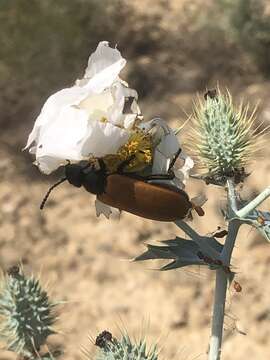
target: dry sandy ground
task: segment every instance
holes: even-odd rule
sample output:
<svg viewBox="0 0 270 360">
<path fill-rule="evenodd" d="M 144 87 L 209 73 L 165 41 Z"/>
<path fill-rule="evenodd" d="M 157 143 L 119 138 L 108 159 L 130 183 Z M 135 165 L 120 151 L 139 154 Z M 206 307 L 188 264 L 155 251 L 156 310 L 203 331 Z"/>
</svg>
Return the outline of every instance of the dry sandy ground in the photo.
<svg viewBox="0 0 270 360">
<path fill-rule="evenodd" d="M 146 332 L 150 343 L 158 341 L 162 349 L 161 358 L 182 360 L 205 359 L 208 345 L 214 278 L 214 274 L 207 270 L 199 268 L 167 272 L 154 271 L 158 263 L 131 263 L 130 259 L 144 250 L 143 242 L 154 241 L 171 238 L 180 233 L 174 224 L 149 221 L 124 213 L 119 220 L 96 219 L 93 203 L 95 198 L 83 191 L 65 184 L 55 190 L 43 212 L 39 210 L 39 202 L 54 178 L 47 180 L 32 167 L 29 157 L 14 149 L 14 144 L 1 148 L 0 175 L 1 179 L 0 192 L 1 211 L 0 216 L 0 265 L 4 269 L 20 261 L 24 264 L 25 272 L 40 274 L 44 283 L 49 282 L 53 298 L 67 301 L 67 305 L 61 306 L 61 316 L 57 326 L 61 334 L 51 338 L 50 348 L 61 347 L 65 349 L 64 360 L 83 359 L 80 349 L 81 344 L 93 349 L 87 338 L 89 334 L 95 337 L 101 330 L 108 329 L 118 336 L 120 328 L 126 327 L 130 334 L 138 337 L 142 331 Z M 237 272 L 237 279 L 244 289 L 238 295 L 233 289 L 229 290 L 223 352 L 223 360 L 241 360 L 245 359 L 268 360 L 270 355 L 270 316 L 269 312 L 270 288 L 270 248 L 268 243 L 252 229 L 243 226 L 234 254 L 233 263 Z M 206 215 L 202 218 L 195 218 L 194 225 L 202 234 L 214 231 L 218 225 L 224 225 L 219 209 L 224 193 L 215 187 L 208 187 L 193 181 L 187 189 L 191 196 L 205 190 L 209 200 L 205 207 Z M 261 190 L 270 183 L 269 162 L 264 159 L 255 162 L 247 185 L 246 195 Z M 12 354 L 1 351 L 0 360 L 15 359 Z"/>
</svg>

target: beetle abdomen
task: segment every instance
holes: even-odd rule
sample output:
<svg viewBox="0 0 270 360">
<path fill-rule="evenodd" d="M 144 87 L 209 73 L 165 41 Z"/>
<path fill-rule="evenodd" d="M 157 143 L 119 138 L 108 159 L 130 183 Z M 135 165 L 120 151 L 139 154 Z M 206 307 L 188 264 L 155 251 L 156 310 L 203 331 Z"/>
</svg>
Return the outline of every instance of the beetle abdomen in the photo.
<svg viewBox="0 0 270 360">
<path fill-rule="evenodd" d="M 145 218 L 160 221 L 173 221 L 184 218 L 192 207 L 187 194 L 183 190 L 173 189 L 162 185 L 152 184 L 123 175 L 115 174 L 107 176 L 107 181 L 106 192 L 97 196 L 99 200 L 110 206 L 112 206 Z"/>
</svg>

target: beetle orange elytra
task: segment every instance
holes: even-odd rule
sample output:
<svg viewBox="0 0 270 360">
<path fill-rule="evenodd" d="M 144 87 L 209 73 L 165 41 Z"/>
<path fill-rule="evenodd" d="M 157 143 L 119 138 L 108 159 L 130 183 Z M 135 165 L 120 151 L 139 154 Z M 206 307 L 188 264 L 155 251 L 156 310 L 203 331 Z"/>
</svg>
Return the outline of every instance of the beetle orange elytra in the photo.
<svg viewBox="0 0 270 360">
<path fill-rule="evenodd" d="M 98 159 L 99 170 L 92 164 L 84 162 L 73 164 L 67 164 L 65 167 L 65 177 L 51 187 L 45 196 L 40 206 L 42 210 L 51 191 L 51 190 L 66 180 L 77 188 L 83 186 L 88 192 L 97 195 L 98 200 L 106 204 L 142 217 L 159 221 L 172 221 L 185 218 L 193 207 L 188 195 L 186 192 L 173 186 L 165 184 L 149 183 L 150 180 L 156 180 L 173 179 L 174 175 L 171 170 L 175 162 L 181 151 L 179 148 L 169 167 L 168 174 L 152 175 L 145 177 L 130 173 L 124 173 L 124 169 L 128 164 L 131 159 L 127 159 L 120 165 L 115 173 L 107 173 L 105 164 L 102 159 Z"/>
</svg>

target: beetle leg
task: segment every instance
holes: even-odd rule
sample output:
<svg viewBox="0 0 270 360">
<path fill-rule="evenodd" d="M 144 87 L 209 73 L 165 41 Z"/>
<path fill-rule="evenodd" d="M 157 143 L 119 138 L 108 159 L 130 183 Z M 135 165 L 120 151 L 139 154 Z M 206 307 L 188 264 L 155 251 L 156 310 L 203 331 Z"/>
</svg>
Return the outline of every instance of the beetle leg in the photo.
<svg viewBox="0 0 270 360">
<path fill-rule="evenodd" d="M 143 176 L 143 179 L 146 180 L 172 180 L 176 177 L 175 176 L 173 173 L 170 173 L 166 174 L 154 174 L 147 176 Z"/>
<path fill-rule="evenodd" d="M 128 159 L 125 160 L 118 166 L 117 171 L 118 174 L 122 174 L 124 170 L 125 167 L 129 165 L 131 161 L 135 158 L 135 155 L 130 156 Z"/>
<path fill-rule="evenodd" d="M 98 157 L 98 162 L 100 169 L 98 170 L 100 170 L 105 173 L 106 173 L 106 165 L 103 159 L 99 158 Z"/>
<path fill-rule="evenodd" d="M 173 168 L 173 167 L 182 150 L 180 147 L 179 149 L 175 154 L 169 166 L 168 172 L 169 171 Z"/>
<path fill-rule="evenodd" d="M 165 174 L 156 174 L 145 176 L 132 173 L 123 173 L 121 174 L 126 175 L 129 177 L 134 178 L 138 180 L 146 181 L 151 180 L 173 180 L 175 177 L 173 173 Z"/>
</svg>

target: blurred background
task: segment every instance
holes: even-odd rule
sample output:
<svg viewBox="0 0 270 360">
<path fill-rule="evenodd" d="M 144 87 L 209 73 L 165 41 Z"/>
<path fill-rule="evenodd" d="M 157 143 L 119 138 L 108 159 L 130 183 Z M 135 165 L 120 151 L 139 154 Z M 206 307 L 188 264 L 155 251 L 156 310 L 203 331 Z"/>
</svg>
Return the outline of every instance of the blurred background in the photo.
<svg viewBox="0 0 270 360">
<path fill-rule="evenodd" d="M 270 124 L 270 3 L 266 0 L 131 0 L 0 0 L 0 7 L 0 178 L 0 225 L 0 266 L 5 269 L 21 260 L 26 271 L 41 275 L 43 282 L 49 281 L 52 295 L 68 302 L 63 308 L 58 327 L 62 334 L 51 338 L 51 349 L 58 347 L 65 349 L 64 360 L 82 359 L 80 346 L 92 347 L 87 338 L 89 334 L 94 337 L 105 328 L 117 335 L 124 326 L 134 337 L 143 332 L 148 333 L 149 343 L 159 341 L 162 359 L 205 359 L 208 345 L 214 278 L 210 271 L 196 268 L 162 273 L 153 270 L 158 264 L 135 264 L 127 261 L 144 250 L 143 242 L 172 238 L 181 232 L 172 224 L 147 221 L 125 213 L 119 220 L 96 219 L 93 196 L 65 184 L 54 192 L 43 212 L 39 211 L 39 204 L 48 187 L 57 179 L 57 174 L 45 178 L 32 164 L 30 155 L 22 151 L 35 119 L 47 97 L 57 90 L 70 86 L 83 75 L 89 54 L 94 51 L 99 41 L 108 40 L 113 47 L 115 43 L 128 62 L 121 77 L 139 92 L 139 103 L 146 118 L 160 115 L 173 125 L 181 125 L 192 111 L 192 102 L 196 96 L 219 84 L 222 89 L 229 88 L 237 104 L 242 100 L 254 106 L 258 103 L 258 120 Z M 265 360 L 270 357 L 270 247 L 261 236 L 249 228 L 243 228 L 234 253 L 233 264 L 243 289 L 242 293 L 236 294 L 233 289 L 229 290 L 225 325 L 224 360 L 256 359 Z M 206 217 L 199 219 L 195 216 L 194 225 L 201 233 L 210 233 L 225 225 L 219 209 L 226 195 L 216 187 L 190 181 L 186 190 L 193 196 L 205 191 L 209 199 L 205 207 Z M 249 198 L 270 184 L 269 165 L 269 147 L 252 164 L 243 195 Z M 0 360 L 15 359 L 12 354 L 1 351 Z M 181 133 L 184 141 L 188 126 Z"/>
</svg>

